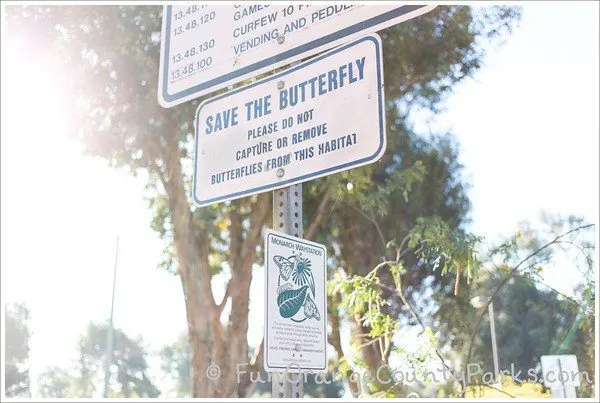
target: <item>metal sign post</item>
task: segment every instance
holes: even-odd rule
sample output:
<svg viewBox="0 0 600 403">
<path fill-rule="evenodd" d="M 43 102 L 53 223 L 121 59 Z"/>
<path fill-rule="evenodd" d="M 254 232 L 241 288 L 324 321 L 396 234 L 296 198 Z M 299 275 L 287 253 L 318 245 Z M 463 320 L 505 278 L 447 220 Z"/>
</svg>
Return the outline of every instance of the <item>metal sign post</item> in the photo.
<svg viewBox="0 0 600 403">
<path fill-rule="evenodd" d="M 273 191 L 273 229 L 300 238 L 303 232 L 302 209 L 302 183 Z M 273 373 L 271 377 L 272 381 L 272 398 L 298 398 L 303 397 L 303 377 L 301 369 L 297 368 L 301 370 L 297 373 L 284 372 Z"/>
</svg>

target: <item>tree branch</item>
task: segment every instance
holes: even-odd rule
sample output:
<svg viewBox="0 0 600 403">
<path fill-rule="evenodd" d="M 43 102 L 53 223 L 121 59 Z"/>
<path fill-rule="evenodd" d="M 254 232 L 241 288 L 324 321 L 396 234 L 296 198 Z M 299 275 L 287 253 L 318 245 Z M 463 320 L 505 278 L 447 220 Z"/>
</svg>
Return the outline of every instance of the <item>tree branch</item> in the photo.
<svg viewBox="0 0 600 403">
<path fill-rule="evenodd" d="M 586 252 L 585 247 L 582 247 L 572 242 L 568 241 L 560 241 L 557 243 L 561 244 L 563 243 L 574 247 L 579 251 L 578 255 L 582 253 L 584 257 L 589 268 L 591 269 L 593 265 L 593 261 L 589 254 Z"/>
<path fill-rule="evenodd" d="M 377 231 L 381 241 L 384 249 L 384 254 L 387 247 L 386 248 L 386 243 L 385 238 L 381 229 L 381 228 L 378 223 L 375 219 L 374 217 L 368 215 L 360 209 L 356 207 L 349 203 L 347 203 L 349 206 L 359 213 L 366 219 L 372 223 L 375 227 Z"/>
<path fill-rule="evenodd" d="M 387 266 L 391 266 L 398 263 L 398 261 L 384 261 L 380 263 L 366 275 L 364 277 L 369 280 L 372 276 L 376 275 L 380 269 Z"/>
<path fill-rule="evenodd" d="M 325 214 L 326 208 L 330 200 L 333 191 L 333 187 L 329 186 L 326 190 L 323 196 L 315 214 L 312 220 L 308 226 L 306 231 L 304 231 L 304 239 L 312 240 L 316 234 L 316 232 Z"/>
<path fill-rule="evenodd" d="M 559 291 L 541 280 L 539 276 L 536 275 L 535 278 L 528 277 L 537 283 L 542 285 L 550 290 L 555 293 L 559 295 L 575 305 L 587 314 L 592 315 L 594 311 L 588 311 L 586 307 L 583 306 L 580 302 L 573 298 Z M 522 274 L 515 274 L 515 276 L 524 277 Z"/>
<path fill-rule="evenodd" d="M 400 297 L 401 300 L 406 306 L 413 317 L 419 324 L 421 327 L 423 332 L 427 329 L 420 317 L 416 312 L 410 303 L 406 298 L 401 290 L 401 285 L 399 284 L 397 288 L 390 287 L 384 284 L 379 284 L 380 287 L 385 289 Z M 457 379 L 455 372 L 446 362 L 438 348 L 434 346 L 434 351 L 444 367 L 449 370 L 452 375 Z"/>
<path fill-rule="evenodd" d="M 370 346 L 381 341 L 382 337 L 383 336 L 379 336 L 375 338 L 370 340 L 370 341 L 363 343 L 357 346 L 358 348 L 359 349 Z M 380 353 L 383 354 L 383 351 Z"/>
<path fill-rule="evenodd" d="M 167 183 L 167 179 L 165 178 L 163 170 L 159 167 L 155 159 L 154 158 L 148 161 L 148 165 L 149 165 L 151 170 L 155 172 L 161 183 L 165 192 L 166 192 Z"/>
<path fill-rule="evenodd" d="M 230 244 L 229 259 L 232 272 L 235 272 L 241 269 L 240 264 L 242 261 L 243 246 L 244 241 L 243 236 L 242 221 L 242 217 L 240 213 L 241 204 L 239 200 L 231 202 L 231 210 L 229 215 L 230 221 Z"/>
<path fill-rule="evenodd" d="M 225 293 L 221 301 L 217 306 L 216 308 L 217 312 L 217 316 L 220 317 L 226 304 L 231 292 L 232 281 L 230 279 L 227 284 L 226 288 Z"/>
<path fill-rule="evenodd" d="M 404 248 L 406 244 L 409 240 L 411 236 L 410 231 L 402 240 L 400 245 L 397 250 L 396 261 L 396 262 L 400 262 L 401 258 L 405 256 L 404 255 L 410 251 L 410 248 L 404 249 Z"/>
<path fill-rule="evenodd" d="M 365 280 L 369 281 L 374 284 L 375 284 L 381 288 L 390 291 L 394 295 L 398 296 L 408 309 L 411 315 L 418 322 L 421 327 L 423 332 L 427 329 L 423 322 L 410 303 L 404 295 L 402 291 L 402 287 L 401 283 L 395 288 L 374 281 L 369 278 L 372 275 L 376 274 L 379 269 L 385 266 L 390 266 L 398 262 L 392 261 L 386 261 L 381 263 L 373 269 L 370 273 L 365 276 Z M 438 348 L 434 346 L 434 349 L 443 366 L 450 371 L 450 372 L 457 380 L 455 372 L 446 362 Z"/>
<path fill-rule="evenodd" d="M 369 278 L 375 275 L 380 269 L 386 266 L 391 266 L 398 263 L 400 258 L 401 254 L 397 252 L 397 261 L 385 261 L 379 264 L 370 272 L 365 277 L 365 279 L 377 285 L 381 288 L 385 289 L 400 297 L 401 300 L 408 309 L 411 315 L 417 321 L 421 327 L 423 332 L 427 329 L 423 322 L 410 303 L 403 294 L 401 281 L 395 288 L 374 281 Z M 455 372 L 446 362 L 438 348 L 434 346 L 434 351 L 444 367 L 449 370 L 452 375 L 457 379 Z M 403 245 L 407 239 L 406 236 L 402 243 Z"/>
<path fill-rule="evenodd" d="M 253 207 L 253 213 L 251 219 L 250 226 L 243 245 L 242 260 L 242 267 L 250 269 L 256 253 L 256 247 L 261 239 L 261 234 L 262 228 L 267 219 L 270 211 L 271 203 L 270 193 L 265 193 L 258 196 L 257 205 Z"/>
</svg>

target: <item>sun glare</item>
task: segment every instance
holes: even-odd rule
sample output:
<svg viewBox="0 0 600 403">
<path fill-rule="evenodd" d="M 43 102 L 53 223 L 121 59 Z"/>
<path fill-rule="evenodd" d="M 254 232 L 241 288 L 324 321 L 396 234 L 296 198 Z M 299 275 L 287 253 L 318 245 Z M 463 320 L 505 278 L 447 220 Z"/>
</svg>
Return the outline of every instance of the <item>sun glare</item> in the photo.
<svg viewBox="0 0 600 403">
<path fill-rule="evenodd" d="M 52 321 L 59 328 L 55 333 L 44 335 L 44 347 L 40 343 L 40 335 L 32 334 L 32 357 L 45 362 L 65 362 L 63 345 L 72 344 L 72 340 L 65 341 L 64 332 L 77 334 L 79 323 L 67 324 L 77 309 L 85 309 L 74 304 L 78 290 L 69 283 L 78 281 L 76 275 L 65 268 L 69 259 L 85 263 L 85 258 L 69 247 L 73 231 L 85 216 L 85 207 L 76 200 L 81 199 L 79 183 L 93 179 L 85 176 L 87 172 L 74 142 L 67 138 L 69 118 L 65 108 L 67 96 L 56 83 L 57 81 L 43 61 L 35 60 L 25 40 L 5 42 L 2 58 L 2 199 L 2 294 L 7 301 L 26 301 L 31 311 L 32 328 L 53 328 Z M 49 299 L 65 309 L 61 312 L 52 312 L 47 308 Z M 56 344 L 56 349 L 47 349 L 48 342 Z M 35 383 L 35 372 L 31 380 Z M 63 316 L 58 321 L 56 315 Z"/>
</svg>

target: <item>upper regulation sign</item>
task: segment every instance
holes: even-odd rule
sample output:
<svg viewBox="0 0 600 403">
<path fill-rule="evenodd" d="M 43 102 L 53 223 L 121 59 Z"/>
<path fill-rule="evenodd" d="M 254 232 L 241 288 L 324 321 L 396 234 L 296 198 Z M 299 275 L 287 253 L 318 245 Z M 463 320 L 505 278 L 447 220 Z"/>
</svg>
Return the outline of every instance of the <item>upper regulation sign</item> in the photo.
<svg viewBox="0 0 600 403">
<path fill-rule="evenodd" d="M 433 9 L 435 5 L 409 5 L 395 2 L 391 5 L 358 5 L 354 4 L 318 5 L 291 4 L 287 5 L 196 5 L 166 5 L 163 10 L 161 50 L 158 93 L 159 103 L 164 107 L 170 107 L 201 96 L 265 72 L 315 54 L 356 38 L 365 32 L 373 32 L 421 15 Z"/>
</svg>

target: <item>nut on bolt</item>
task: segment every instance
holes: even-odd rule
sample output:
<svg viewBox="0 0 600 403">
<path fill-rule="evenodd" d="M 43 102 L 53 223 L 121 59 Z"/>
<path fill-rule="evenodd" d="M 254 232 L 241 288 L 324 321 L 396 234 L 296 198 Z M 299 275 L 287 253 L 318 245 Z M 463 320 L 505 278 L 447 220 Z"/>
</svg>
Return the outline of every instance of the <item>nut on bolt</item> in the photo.
<svg viewBox="0 0 600 403">
<path fill-rule="evenodd" d="M 284 176 L 285 172 L 283 168 L 279 168 L 276 172 L 276 174 L 278 178 L 282 178 Z"/>
<path fill-rule="evenodd" d="M 284 81 L 280 80 L 279 82 L 278 80 L 277 87 L 277 88 L 281 90 L 282 88 L 283 90 L 285 83 L 284 85 Z"/>
<path fill-rule="evenodd" d="M 277 37 L 277 41 L 279 44 L 283 44 L 285 40 L 285 37 L 282 35 L 281 35 Z"/>
</svg>

